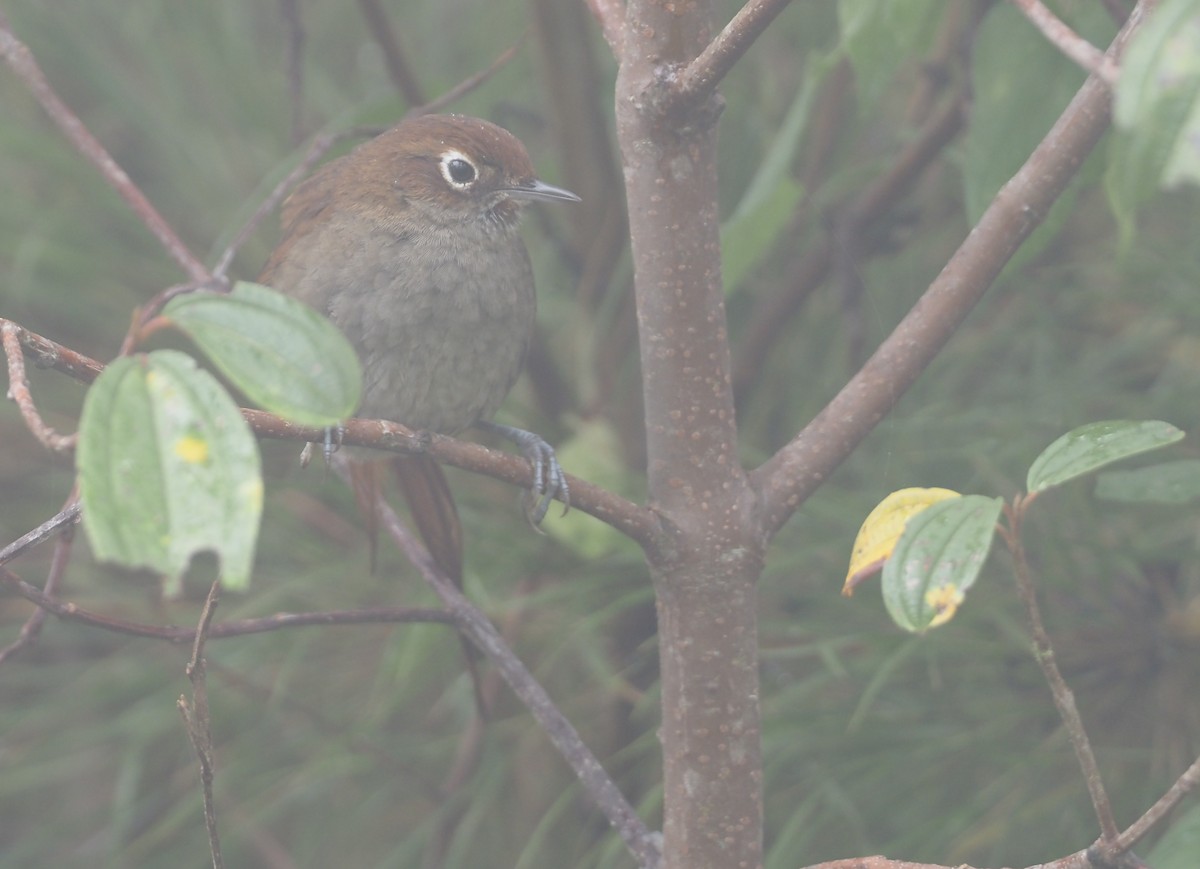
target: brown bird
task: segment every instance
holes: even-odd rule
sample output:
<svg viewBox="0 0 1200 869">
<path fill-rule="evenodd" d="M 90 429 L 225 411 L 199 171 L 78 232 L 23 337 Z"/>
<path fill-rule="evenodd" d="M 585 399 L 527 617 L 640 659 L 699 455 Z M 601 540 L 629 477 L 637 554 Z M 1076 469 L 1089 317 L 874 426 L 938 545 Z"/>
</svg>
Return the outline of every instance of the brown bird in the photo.
<svg viewBox="0 0 1200 869">
<path fill-rule="evenodd" d="M 259 281 L 301 300 L 328 316 L 345 333 L 357 351 L 364 371 L 364 390 L 358 417 L 391 419 L 414 429 L 453 435 L 476 424 L 513 438 L 536 468 L 530 518 L 539 523 L 555 494 L 567 500 L 566 481 L 549 445 L 537 435 L 488 422 L 511 388 L 522 367 L 534 325 L 535 301 L 532 267 L 517 228 L 522 205 L 533 200 L 579 201 L 574 194 L 537 180 L 524 145 L 508 131 L 486 121 L 457 115 L 429 115 L 407 120 L 319 169 L 290 196 L 282 210 L 282 239 L 263 270 Z M 429 459 L 395 463 L 426 478 L 425 484 L 449 493 L 439 467 Z"/>
</svg>

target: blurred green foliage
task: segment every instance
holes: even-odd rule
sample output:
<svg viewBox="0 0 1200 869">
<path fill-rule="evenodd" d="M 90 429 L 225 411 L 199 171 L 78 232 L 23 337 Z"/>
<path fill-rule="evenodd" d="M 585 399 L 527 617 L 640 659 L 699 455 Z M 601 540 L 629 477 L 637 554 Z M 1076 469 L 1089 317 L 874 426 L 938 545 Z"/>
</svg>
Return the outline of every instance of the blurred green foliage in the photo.
<svg viewBox="0 0 1200 869">
<path fill-rule="evenodd" d="M 916 484 L 1011 497 L 1035 455 L 1061 433 L 1096 418 L 1164 419 L 1192 433 L 1200 420 L 1200 274 L 1194 192 L 1154 197 L 1137 213 L 1135 238 L 1122 247 L 1102 189 L 1093 176 L 1037 255 L 1007 272 L 914 389 L 775 540 L 761 588 L 765 771 L 770 869 L 871 852 L 948 864 L 1026 865 L 1078 850 L 1097 836 L 1081 778 L 1033 660 L 1003 558 L 992 558 L 955 621 L 921 639 L 901 635 L 868 585 L 849 603 L 838 595 L 856 528 L 884 493 Z M 216 787 L 227 865 L 629 867 L 631 862 L 523 710 L 503 689 L 473 773 L 449 794 L 442 790 L 474 711 L 455 636 L 439 626 L 359 626 L 284 631 L 210 643 L 207 655 L 218 765 Z M 191 246 L 210 261 L 297 157 L 287 85 L 287 29 L 274 2 L 12 0 L 5 11 L 55 86 Z M 37 644 L 0 667 L 0 867 L 201 866 L 207 858 L 196 763 L 175 708 L 189 651 L 50 620 Z M 1090 727 L 1120 821 L 1135 819 L 1200 748 L 1200 645 L 1189 603 L 1200 591 L 1195 516 L 1187 509 L 1104 505 L 1081 483 L 1040 498 L 1027 531 L 1051 633 Z M 644 566 L 629 549 L 530 533 L 509 487 L 452 472 L 468 536 L 467 591 L 487 609 L 651 824 L 658 824 L 654 609 Z M 0 314 L 100 360 L 113 357 L 134 307 L 181 276 L 123 204 L 61 139 L 11 72 L 0 72 Z M 969 157 L 960 137 L 872 232 L 870 249 L 832 268 L 796 318 L 782 321 L 740 407 L 744 460 L 756 465 L 816 413 L 920 294 L 965 234 Z M 835 241 L 846 203 L 889 166 L 939 98 L 977 74 L 956 49 L 976 6 L 956 3 L 916 53 L 871 74 L 873 102 L 858 104 L 846 66 L 829 74 L 801 129 L 790 172 L 802 198 L 791 215 L 767 206 L 751 212 L 778 243 L 757 252 L 728 299 L 735 347 L 762 300 L 795 286 L 804 257 Z M 589 453 L 596 473 L 625 493 L 639 493 L 636 364 L 626 315 L 628 266 L 617 261 L 596 305 L 575 298 L 586 247 L 565 221 L 585 221 L 621 198 L 616 188 L 584 202 L 579 215 L 537 214 L 529 222 L 546 350 L 504 411 L 570 450 L 579 431 L 589 444 L 623 445 Z M 295 445 L 267 444 L 265 520 L 251 594 L 223 598 L 217 618 L 433 601 L 417 579 L 386 547 L 372 576 L 351 495 L 318 468 L 298 469 Z M 725 216 L 734 214 L 812 71 L 837 61 L 838 19 L 831 4 L 794 5 L 772 26 L 723 86 L 721 190 Z M 303 3 L 303 131 L 391 122 L 403 112 L 377 46 L 353 6 L 317 0 Z M 613 67 L 594 27 L 582 41 L 571 31 L 536 34 L 491 81 L 451 108 L 504 122 L 526 141 L 542 176 L 578 190 L 592 179 L 561 174 L 570 162 L 548 93 L 563 69 L 546 69 L 539 46 L 552 39 L 571 44 L 597 107 L 610 119 Z M 525 31 L 538 6 L 453 2 L 385 5 L 423 86 L 433 96 L 486 66 Z M 11 540 L 56 511 L 72 485 L 70 462 L 45 455 L 8 404 L 0 408 L 0 540 Z M 194 624 L 212 563 L 194 565 L 182 601 L 159 601 L 157 579 L 97 566 L 77 539 L 65 596 L 96 611 L 163 624 Z M 32 372 L 39 408 L 59 431 L 73 431 L 84 388 L 54 373 Z M 9 594 L 0 598 L 0 643 L 12 640 L 31 608 Z M 268 227 L 239 256 L 233 274 L 252 279 L 273 240 Z M 12 565 L 28 581 L 41 581 L 50 557 L 46 546 Z M 1029 142 L 1045 133 L 1034 111 L 1013 120 Z M 992 84 L 1021 70 L 1001 55 L 986 72 Z M 556 374 L 566 398 L 556 408 L 544 379 Z"/>
</svg>

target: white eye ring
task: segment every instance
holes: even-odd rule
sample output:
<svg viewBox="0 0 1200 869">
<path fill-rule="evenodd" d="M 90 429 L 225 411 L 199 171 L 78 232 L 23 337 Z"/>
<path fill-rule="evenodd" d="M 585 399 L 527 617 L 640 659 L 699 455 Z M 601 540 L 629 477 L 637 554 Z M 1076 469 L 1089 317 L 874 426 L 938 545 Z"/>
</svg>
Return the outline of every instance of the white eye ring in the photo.
<svg viewBox="0 0 1200 869">
<path fill-rule="evenodd" d="M 473 186 L 478 179 L 478 170 L 473 161 L 460 151 L 456 150 L 449 150 L 442 154 L 439 164 L 439 168 L 444 179 L 451 187 L 457 190 L 466 190 Z"/>
</svg>

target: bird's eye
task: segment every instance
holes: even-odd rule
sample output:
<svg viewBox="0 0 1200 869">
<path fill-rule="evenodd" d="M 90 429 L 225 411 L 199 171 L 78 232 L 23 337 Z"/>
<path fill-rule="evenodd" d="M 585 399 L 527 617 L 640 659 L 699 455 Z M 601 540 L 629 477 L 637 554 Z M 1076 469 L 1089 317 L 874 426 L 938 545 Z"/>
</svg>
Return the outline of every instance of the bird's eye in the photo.
<svg viewBox="0 0 1200 869">
<path fill-rule="evenodd" d="M 453 151 L 443 155 L 440 165 L 443 176 L 449 185 L 457 189 L 464 189 L 470 186 L 477 178 L 478 173 L 473 163 L 458 151 Z"/>
</svg>

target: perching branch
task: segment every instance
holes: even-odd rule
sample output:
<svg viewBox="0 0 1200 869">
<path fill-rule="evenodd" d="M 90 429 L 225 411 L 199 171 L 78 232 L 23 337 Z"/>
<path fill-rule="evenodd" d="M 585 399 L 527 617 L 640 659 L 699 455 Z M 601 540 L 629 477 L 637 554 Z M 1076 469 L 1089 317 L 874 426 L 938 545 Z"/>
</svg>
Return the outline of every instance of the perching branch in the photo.
<svg viewBox="0 0 1200 869">
<path fill-rule="evenodd" d="M 426 454 L 441 462 L 525 488 L 532 486 L 533 478 L 529 462 L 521 457 L 441 435 L 416 432 L 396 423 L 374 420 L 351 419 L 346 421 L 342 442 L 347 445 L 366 446 L 402 454 Z M 600 487 L 568 475 L 572 507 L 611 525 L 645 547 L 654 548 L 662 530 L 654 513 Z M 0 317 L 0 331 L 11 330 L 15 337 L 14 345 L 44 367 L 50 367 L 85 383 L 91 383 L 104 368 L 101 364 Z M 322 442 L 324 429 L 297 425 L 265 412 L 244 408 L 243 414 L 253 431 L 261 437 L 302 442 Z"/>
</svg>

